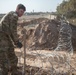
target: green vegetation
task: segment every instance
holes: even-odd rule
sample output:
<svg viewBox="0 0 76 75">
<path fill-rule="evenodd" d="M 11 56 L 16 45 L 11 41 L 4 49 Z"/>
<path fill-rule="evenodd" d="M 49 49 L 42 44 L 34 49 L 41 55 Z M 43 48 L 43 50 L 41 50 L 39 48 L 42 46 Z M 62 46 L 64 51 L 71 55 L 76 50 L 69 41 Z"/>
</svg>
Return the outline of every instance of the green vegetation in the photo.
<svg viewBox="0 0 76 75">
<path fill-rule="evenodd" d="M 66 16 L 68 18 L 76 18 L 76 0 L 63 0 L 63 2 L 57 6 L 57 12 L 60 16 L 60 13 L 62 16 L 62 14 Z"/>
</svg>

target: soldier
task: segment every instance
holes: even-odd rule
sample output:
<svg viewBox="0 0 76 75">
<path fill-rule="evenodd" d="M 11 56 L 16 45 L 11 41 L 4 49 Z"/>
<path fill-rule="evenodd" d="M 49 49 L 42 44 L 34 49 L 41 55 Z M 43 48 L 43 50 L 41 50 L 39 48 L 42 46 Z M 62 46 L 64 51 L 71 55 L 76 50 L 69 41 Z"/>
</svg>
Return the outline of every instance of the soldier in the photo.
<svg viewBox="0 0 76 75">
<path fill-rule="evenodd" d="M 8 63 L 8 59 L 10 64 L 11 70 L 11 75 L 19 75 L 20 74 L 21 75 L 21 72 L 18 71 L 17 68 L 18 59 L 16 55 L 15 56 L 14 47 L 15 46 L 19 48 L 23 47 L 22 46 L 21 42 L 19 42 L 17 32 L 17 25 L 18 17 L 21 17 L 24 13 L 26 11 L 26 7 L 22 4 L 19 4 L 17 7 L 15 12 L 13 11 L 10 12 L 3 17 L 0 22 L 0 75 L 8 75 L 8 68 L 9 70 Z"/>
</svg>

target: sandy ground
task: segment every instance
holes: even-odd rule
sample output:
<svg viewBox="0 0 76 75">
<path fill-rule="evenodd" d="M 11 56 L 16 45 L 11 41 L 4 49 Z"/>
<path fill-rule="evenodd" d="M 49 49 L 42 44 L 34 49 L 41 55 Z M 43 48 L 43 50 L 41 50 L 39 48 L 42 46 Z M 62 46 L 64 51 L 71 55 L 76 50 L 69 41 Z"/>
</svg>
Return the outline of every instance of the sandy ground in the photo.
<svg viewBox="0 0 76 75">
<path fill-rule="evenodd" d="M 25 60 L 27 67 L 26 65 L 26 69 L 27 73 L 26 71 L 27 74 L 25 75 L 53 75 L 51 74 L 56 75 L 76 75 L 76 52 L 74 52 L 74 53 L 71 57 L 68 53 L 64 52 L 60 51 L 61 52 L 57 52 L 46 50 L 26 50 L 26 62 Z M 24 63 L 23 64 L 24 60 L 24 54 L 23 49 L 19 50 L 19 49 L 14 50 L 16 51 L 16 54 L 19 58 L 19 65 L 23 65 Z"/>
</svg>

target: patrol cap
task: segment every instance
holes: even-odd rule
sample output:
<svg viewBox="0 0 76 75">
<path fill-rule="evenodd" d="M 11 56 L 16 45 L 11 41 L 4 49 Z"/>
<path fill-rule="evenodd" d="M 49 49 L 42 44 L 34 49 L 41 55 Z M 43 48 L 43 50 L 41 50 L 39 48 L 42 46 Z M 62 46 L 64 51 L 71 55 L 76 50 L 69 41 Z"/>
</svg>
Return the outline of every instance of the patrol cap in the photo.
<svg viewBox="0 0 76 75">
<path fill-rule="evenodd" d="M 22 10 L 26 11 L 26 7 L 22 4 L 18 4 L 17 7 L 17 9 L 24 9 Z"/>
</svg>

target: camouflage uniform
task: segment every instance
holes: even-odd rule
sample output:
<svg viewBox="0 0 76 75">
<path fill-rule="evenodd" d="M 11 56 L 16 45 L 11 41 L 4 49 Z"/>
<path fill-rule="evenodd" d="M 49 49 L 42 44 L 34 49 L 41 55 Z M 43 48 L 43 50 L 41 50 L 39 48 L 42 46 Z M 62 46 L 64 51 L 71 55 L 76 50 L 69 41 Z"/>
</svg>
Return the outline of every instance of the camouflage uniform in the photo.
<svg viewBox="0 0 76 75">
<path fill-rule="evenodd" d="M 8 68 L 9 70 L 8 65 L 8 61 L 10 63 L 12 71 L 14 70 L 15 72 L 17 68 L 18 59 L 16 55 L 15 54 L 14 50 L 14 46 L 17 41 L 18 39 L 17 30 L 17 26 L 18 16 L 16 12 L 10 11 L 12 12 L 10 12 L 3 17 L 0 22 L 0 75 L 8 75 Z M 14 42 L 14 45 L 13 44 Z"/>
</svg>

